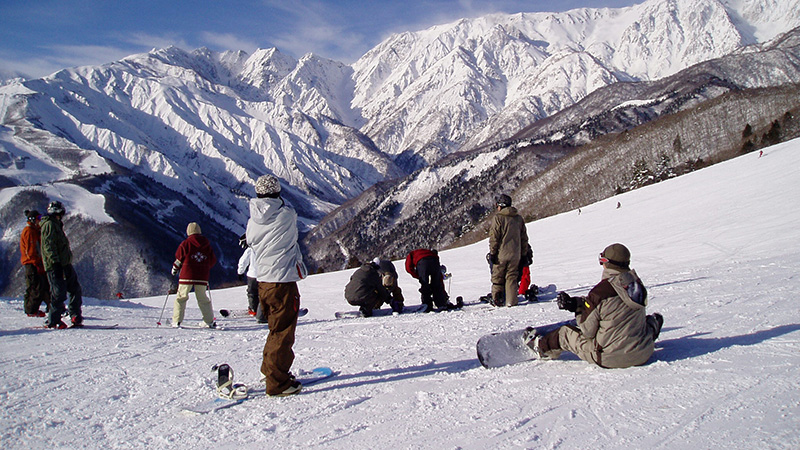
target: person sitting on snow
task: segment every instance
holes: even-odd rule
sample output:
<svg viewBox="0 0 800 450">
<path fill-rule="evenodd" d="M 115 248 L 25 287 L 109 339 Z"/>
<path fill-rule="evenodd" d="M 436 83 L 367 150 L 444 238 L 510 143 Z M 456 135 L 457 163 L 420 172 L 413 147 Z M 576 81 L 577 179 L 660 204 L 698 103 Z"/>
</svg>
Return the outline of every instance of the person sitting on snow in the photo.
<svg viewBox="0 0 800 450">
<path fill-rule="evenodd" d="M 647 315 L 645 311 L 647 303 L 647 290 L 634 270 L 630 268 L 630 252 L 623 244 L 615 243 L 605 248 L 598 258 L 603 268 L 602 281 L 595 286 L 586 297 L 571 297 L 564 292 L 560 292 L 557 299 L 559 308 L 575 313 L 577 326 L 566 325 L 542 336 L 531 334 L 525 337 L 526 343 L 542 359 L 557 359 L 563 350 L 569 351 L 586 361 L 605 368 L 623 368 L 645 364 L 654 352 L 654 343 L 659 336 L 663 321 L 662 314 Z"/>
</svg>

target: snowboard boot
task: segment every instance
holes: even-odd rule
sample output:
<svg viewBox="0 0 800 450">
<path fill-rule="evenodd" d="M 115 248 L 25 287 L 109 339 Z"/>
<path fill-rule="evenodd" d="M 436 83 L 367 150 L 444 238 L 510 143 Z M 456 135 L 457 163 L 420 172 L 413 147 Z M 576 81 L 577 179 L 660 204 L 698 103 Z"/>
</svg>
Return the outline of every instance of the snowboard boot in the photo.
<svg viewBox="0 0 800 450">
<path fill-rule="evenodd" d="M 72 316 L 71 319 L 72 327 L 77 328 L 78 328 L 83 326 L 83 320 L 82 316 Z"/>
<path fill-rule="evenodd" d="M 653 339 L 655 342 L 658 338 L 663 325 L 663 320 L 664 322 L 663 316 L 659 313 L 654 313 L 652 317 L 656 323 L 656 327 L 654 328 Z"/>
<path fill-rule="evenodd" d="M 271 397 L 284 397 L 299 393 L 302 389 L 302 384 L 296 380 L 292 380 L 290 386 L 279 394 L 267 394 Z"/>
<path fill-rule="evenodd" d="M 527 289 L 524 295 L 525 299 L 529 302 L 538 302 L 538 297 L 537 299 L 538 291 L 538 287 L 535 285 L 530 285 L 532 286 L 528 289 Z"/>
<path fill-rule="evenodd" d="M 47 323 L 45 324 L 46 328 L 53 329 L 65 329 L 69 327 L 63 321 L 59 320 L 57 323 L 51 324 Z"/>
</svg>

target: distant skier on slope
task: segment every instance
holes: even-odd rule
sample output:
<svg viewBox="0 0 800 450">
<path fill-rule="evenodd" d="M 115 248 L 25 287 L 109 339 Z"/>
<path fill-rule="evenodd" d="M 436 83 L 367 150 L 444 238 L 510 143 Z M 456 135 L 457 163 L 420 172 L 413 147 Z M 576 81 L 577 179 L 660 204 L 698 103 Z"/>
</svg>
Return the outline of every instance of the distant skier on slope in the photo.
<svg viewBox="0 0 800 450">
<path fill-rule="evenodd" d="M 503 194 L 498 197 L 495 204 L 496 212 L 489 230 L 489 252 L 486 259 L 492 266 L 491 280 L 492 284 L 492 302 L 494 306 L 516 306 L 518 302 L 518 293 L 520 277 L 519 272 L 519 264 L 523 253 L 529 245 L 526 227 L 524 221 L 515 208 L 511 206 L 512 200 L 508 195 Z"/>
<path fill-rule="evenodd" d="M 269 331 L 263 351 L 261 370 L 266 379 L 266 394 L 272 396 L 286 396 L 301 392 L 302 386 L 290 372 L 294 358 L 293 347 L 300 305 L 300 294 L 296 283 L 308 275 L 298 243 L 297 214 L 290 206 L 286 205 L 280 195 L 281 187 L 277 178 L 271 175 L 262 175 L 256 182 L 255 190 L 258 197 L 249 202 L 250 216 L 246 230 L 246 242 L 253 249 L 259 286 L 260 307 L 268 310 L 268 321 Z"/>
<path fill-rule="evenodd" d="M 173 311 L 172 326 L 177 328 L 183 322 L 187 300 L 190 292 L 194 289 L 196 300 L 203 317 L 201 325 L 210 328 L 216 328 L 212 304 L 206 293 L 208 285 L 210 270 L 217 261 L 209 240 L 203 235 L 199 224 L 193 222 L 188 224 L 186 231 L 187 237 L 178 247 L 172 269 L 172 276 L 177 275 L 180 271 L 179 280 L 179 285 L 174 303 Z"/>
<path fill-rule="evenodd" d="M 602 281 L 595 286 L 586 297 L 571 297 L 564 292 L 558 294 L 558 308 L 575 313 L 578 326 L 563 326 L 542 336 L 530 334 L 525 337 L 526 344 L 542 359 L 557 359 L 563 350 L 570 351 L 586 361 L 605 368 L 622 368 L 645 364 L 654 351 L 654 342 L 658 338 L 663 322 L 662 314 L 646 315 L 647 291 L 635 271 L 630 268 L 630 252 L 624 245 L 617 243 L 605 248 L 598 258 L 603 268 Z"/>
<path fill-rule="evenodd" d="M 83 325 L 82 308 L 82 289 L 72 264 L 73 256 L 67 236 L 64 232 L 62 218 L 67 213 L 62 203 L 58 201 L 52 201 L 48 206 L 47 211 L 48 215 L 41 220 L 41 248 L 44 267 L 47 273 L 51 291 L 51 306 L 46 321 L 46 327 L 51 328 L 65 328 L 68 326 L 60 319 L 66 309 L 71 317 L 72 326 L 79 327 Z M 68 293 L 69 300 L 65 307 Z"/>
<path fill-rule="evenodd" d="M 379 265 L 374 262 L 369 262 L 361 266 L 354 272 L 346 286 L 344 292 L 345 298 L 350 305 L 358 306 L 360 312 L 363 317 L 370 317 L 373 315 L 372 311 L 379 308 L 383 303 L 389 303 L 391 297 L 388 291 L 383 285 L 381 276 L 378 271 Z"/>
<path fill-rule="evenodd" d="M 37 210 L 25 210 L 27 222 L 20 236 L 20 251 L 21 263 L 25 272 L 26 288 L 24 296 L 24 311 L 30 317 L 45 317 L 46 313 L 40 310 L 41 303 L 45 303 L 48 312 L 50 308 L 50 288 L 41 254 L 40 246 L 41 236 L 40 224 L 41 216 Z"/>
</svg>

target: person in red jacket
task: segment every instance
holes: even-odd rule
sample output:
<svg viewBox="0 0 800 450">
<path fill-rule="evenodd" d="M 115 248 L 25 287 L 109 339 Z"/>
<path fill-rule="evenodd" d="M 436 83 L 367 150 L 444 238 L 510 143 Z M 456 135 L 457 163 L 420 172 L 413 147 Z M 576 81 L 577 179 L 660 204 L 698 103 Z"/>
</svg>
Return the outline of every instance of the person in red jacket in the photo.
<svg viewBox="0 0 800 450">
<path fill-rule="evenodd" d="M 206 293 L 209 277 L 210 269 L 215 265 L 217 260 L 209 240 L 201 234 L 200 226 L 194 222 L 188 224 L 186 233 L 188 237 L 181 243 L 176 252 L 172 270 L 173 276 L 179 273 L 179 285 L 174 304 L 172 326 L 179 327 L 184 318 L 186 303 L 189 297 L 189 293 L 194 289 L 196 299 L 204 319 L 200 325 L 215 329 L 215 324 L 212 304 Z"/>
<path fill-rule="evenodd" d="M 456 307 L 448 301 L 449 297 L 445 289 L 444 284 L 443 274 L 437 250 L 428 249 L 415 249 L 407 255 L 405 263 L 406 271 L 413 277 L 419 280 L 421 286 L 420 291 L 422 304 L 427 306 L 426 312 L 433 310 L 434 304 L 440 309 L 451 309 Z"/>
<path fill-rule="evenodd" d="M 20 245 L 21 263 L 25 271 L 26 283 L 26 290 L 24 296 L 24 311 L 30 317 L 45 317 L 46 313 L 40 310 L 41 303 L 45 303 L 49 312 L 50 306 L 50 289 L 40 250 L 40 242 L 41 238 L 39 224 L 41 216 L 37 210 L 30 211 L 26 210 L 27 225 L 23 230 L 20 237 Z"/>
</svg>

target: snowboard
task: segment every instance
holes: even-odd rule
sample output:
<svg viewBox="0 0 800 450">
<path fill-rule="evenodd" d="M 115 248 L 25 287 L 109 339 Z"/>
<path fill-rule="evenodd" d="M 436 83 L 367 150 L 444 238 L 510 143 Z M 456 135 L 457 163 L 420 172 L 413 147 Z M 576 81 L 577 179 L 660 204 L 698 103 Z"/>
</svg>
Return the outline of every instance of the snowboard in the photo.
<svg viewBox="0 0 800 450">
<path fill-rule="evenodd" d="M 249 399 L 257 398 L 253 395 L 259 393 L 266 396 L 265 389 L 251 389 L 248 390 L 248 397 L 239 399 L 228 399 L 217 397 L 181 408 L 181 413 L 185 415 L 199 415 L 209 413 L 237 405 Z M 319 382 L 334 376 L 334 372 L 329 367 L 319 367 L 309 371 L 300 371 L 296 378 L 305 387 Z"/>
<path fill-rule="evenodd" d="M 250 315 L 247 309 L 238 310 L 220 309 L 219 314 L 223 317 L 228 319 L 237 318 L 254 318 L 255 316 Z M 307 308 L 300 308 L 298 312 L 298 317 L 302 317 L 309 313 Z"/>
<path fill-rule="evenodd" d="M 477 355 L 480 362 L 485 368 L 494 368 L 529 361 L 538 358 L 537 354 L 525 344 L 524 337 L 528 331 L 533 331 L 538 335 L 544 335 L 565 325 L 576 325 L 575 319 L 537 327 L 530 327 L 502 332 L 498 332 L 486 335 L 480 338 L 477 343 Z"/>
<path fill-rule="evenodd" d="M 338 319 L 353 318 L 358 318 L 363 317 L 359 310 L 353 310 L 351 311 L 340 311 L 335 313 L 335 317 Z M 426 306 L 422 304 L 418 305 L 404 306 L 402 314 L 410 314 L 425 311 Z M 390 308 L 383 308 L 381 309 L 373 310 L 371 317 L 378 317 L 389 316 L 393 314 L 393 310 Z"/>
<path fill-rule="evenodd" d="M 78 326 L 74 325 L 67 327 L 73 329 L 114 329 L 118 328 L 119 324 L 107 324 L 109 325 L 103 324 L 85 324 Z"/>
<path fill-rule="evenodd" d="M 65 329 L 86 329 L 107 330 L 119 328 L 119 324 L 84 324 L 80 326 L 70 325 Z M 57 328 L 49 328 L 45 325 L 36 328 L 42 328 L 48 330 L 60 330 Z"/>
</svg>

